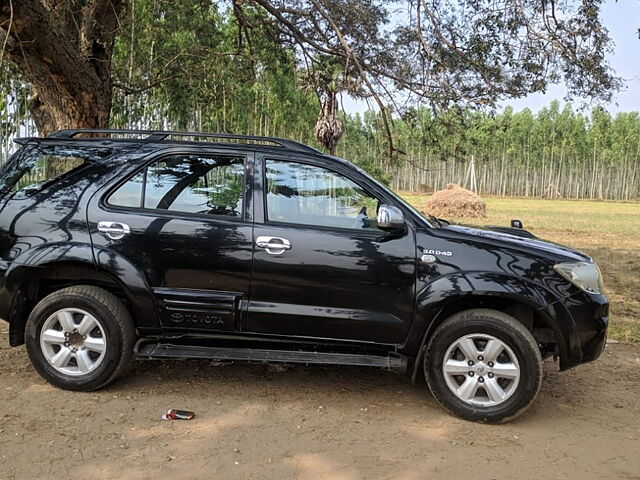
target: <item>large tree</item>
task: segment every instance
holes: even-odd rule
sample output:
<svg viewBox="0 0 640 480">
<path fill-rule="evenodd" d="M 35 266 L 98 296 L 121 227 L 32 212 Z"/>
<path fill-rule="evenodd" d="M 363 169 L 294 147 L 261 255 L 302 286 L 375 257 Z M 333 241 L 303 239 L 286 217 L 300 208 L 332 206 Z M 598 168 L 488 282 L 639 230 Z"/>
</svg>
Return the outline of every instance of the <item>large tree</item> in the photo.
<svg viewBox="0 0 640 480">
<path fill-rule="evenodd" d="M 13 62 L 31 86 L 32 92 L 29 109 L 39 131 L 46 134 L 58 128 L 81 127 L 103 127 L 108 125 L 112 95 L 111 60 L 115 38 L 119 27 L 119 17 L 124 10 L 125 2 L 120 0 L 2 0 L 0 11 L 0 40 L 4 57 Z"/>
<path fill-rule="evenodd" d="M 400 111 L 408 104 L 426 101 L 439 108 L 462 104 L 490 105 L 501 99 L 545 90 L 549 84 L 564 81 L 571 94 L 606 101 L 620 84 L 604 60 L 610 46 L 608 33 L 599 20 L 600 0 L 413 0 L 398 2 L 375 0 L 234 0 L 230 2 L 202 0 L 203 5 L 219 3 L 222 12 L 227 6 L 239 23 L 239 41 L 251 45 L 256 36 L 269 35 L 292 50 L 307 76 L 317 78 L 325 73 L 328 56 L 344 71 L 331 74 L 350 81 L 347 90 L 372 98 L 381 110 L 390 152 L 394 151 L 391 118 L 387 113 L 390 105 Z M 0 11 L 0 40 L 5 56 L 16 65 L 32 88 L 31 112 L 41 133 L 67 127 L 103 127 L 108 125 L 113 85 L 111 59 L 115 37 L 120 33 L 121 19 L 132 10 L 122 0 L 2 0 Z M 163 78 L 148 78 L 145 85 L 152 86 Z M 154 0 L 170 12 L 169 3 Z M 169 13 L 163 21 L 174 21 Z"/>
</svg>

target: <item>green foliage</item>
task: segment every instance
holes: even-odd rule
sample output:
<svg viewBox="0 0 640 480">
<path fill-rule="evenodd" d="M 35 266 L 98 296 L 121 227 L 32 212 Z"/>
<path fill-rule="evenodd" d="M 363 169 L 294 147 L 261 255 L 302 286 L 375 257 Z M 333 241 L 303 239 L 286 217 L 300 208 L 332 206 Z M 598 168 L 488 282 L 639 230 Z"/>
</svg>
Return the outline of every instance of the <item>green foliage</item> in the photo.
<svg viewBox="0 0 640 480">
<path fill-rule="evenodd" d="M 282 136 L 317 145 L 312 131 L 322 108 L 316 95 L 318 82 L 331 91 L 349 91 L 358 96 L 366 94 L 335 57 L 317 53 L 303 55 L 311 64 L 302 63 L 282 31 L 259 2 L 244 2 L 237 10 L 225 10 L 225 4 L 206 0 L 187 0 L 177 3 L 166 0 L 132 0 L 116 44 L 113 65 L 115 81 L 112 126 L 167 128 Z M 501 112 L 489 112 L 460 107 L 438 111 L 422 106 L 410 108 L 394 119 L 393 143 L 406 154 L 387 159 L 389 142 L 381 114 L 373 112 L 352 116 L 342 115 L 346 130 L 337 152 L 388 183 L 391 163 L 466 160 L 472 155 L 480 162 L 498 159 L 528 165 L 540 165 L 549 160 L 586 162 L 595 156 L 609 164 L 638 157 L 638 114 L 623 114 L 613 117 L 601 110 L 594 110 L 590 116 L 575 112 L 570 106 L 554 102 L 535 115 L 528 110 L 514 112 L 510 107 Z M 376 26 L 387 14 L 373 2 L 369 16 L 360 11 L 357 17 L 371 20 L 347 31 L 352 35 L 363 33 L 359 45 L 364 48 L 366 35 L 375 37 Z M 340 22 L 350 23 L 353 19 L 343 18 L 344 8 L 355 8 L 360 3 L 336 2 L 334 13 Z M 482 57 L 483 42 L 476 42 L 474 51 Z M 369 42 L 370 49 L 382 48 L 383 42 L 379 45 Z M 445 15 L 441 21 L 457 21 Z M 317 79 L 318 74 L 326 74 L 327 78 Z"/>
<path fill-rule="evenodd" d="M 253 32 L 249 38 L 232 14 L 218 11 L 215 3 L 197 0 L 181 2 L 134 0 L 123 31 L 117 42 L 114 58 L 114 70 L 117 86 L 112 118 L 113 126 L 132 126 L 139 125 L 192 130 L 310 137 L 312 132 L 308 125 L 313 125 L 319 107 L 313 95 L 298 88 L 296 63 L 290 50 L 283 47 L 275 35 L 265 31 Z M 244 14 L 247 21 L 260 14 L 255 10 L 245 9 Z M 267 29 L 266 24 L 256 22 L 258 28 Z"/>
</svg>

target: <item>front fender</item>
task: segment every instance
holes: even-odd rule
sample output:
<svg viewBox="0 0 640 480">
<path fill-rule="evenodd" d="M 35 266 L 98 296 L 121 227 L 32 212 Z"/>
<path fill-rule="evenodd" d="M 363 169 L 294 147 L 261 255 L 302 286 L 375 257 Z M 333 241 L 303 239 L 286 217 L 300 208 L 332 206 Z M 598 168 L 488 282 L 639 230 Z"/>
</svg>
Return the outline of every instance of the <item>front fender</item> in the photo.
<svg viewBox="0 0 640 480">
<path fill-rule="evenodd" d="M 546 288 L 525 278 L 490 272 L 455 272 L 437 278 L 423 287 L 417 294 L 414 320 L 408 339 L 402 350 L 407 354 L 418 357 L 431 333 L 440 322 L 444 320 L 443 315 L 458 303 L 476 298 L 488 298 L 505 299 L 531 308 L 544 318 L 549 327 L 553 329 L 559 348 L 561 360 L 561 368 L 579 362 L 581 354 L 574 319 L 559 298 Z"/>
</svg>

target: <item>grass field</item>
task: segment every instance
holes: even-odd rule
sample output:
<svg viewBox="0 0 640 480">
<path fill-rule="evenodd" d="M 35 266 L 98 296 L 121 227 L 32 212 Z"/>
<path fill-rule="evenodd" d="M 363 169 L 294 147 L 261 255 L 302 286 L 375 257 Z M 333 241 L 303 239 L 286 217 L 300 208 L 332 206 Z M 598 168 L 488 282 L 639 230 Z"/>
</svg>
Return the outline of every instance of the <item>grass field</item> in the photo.
<svg viewBox="0 0 640 480">
<path fill-rule="evenodd" d="M 574 247 L 593 257 L 603 272 L 606 292 L 611 302 L 611 319 L 610 338 L 625 342 L 640 342 L 640 202 L 579 201 L 512 198 L 487 198 L 487 217 L 482 219 L 452 219 L 463 223 L 479 225 L 509 225 L 511 219 L 521 219 L 525 228 L 542 238 Z M 403 192 L 402 196 L 421 212 L 428 195 Z"/>
</svg>

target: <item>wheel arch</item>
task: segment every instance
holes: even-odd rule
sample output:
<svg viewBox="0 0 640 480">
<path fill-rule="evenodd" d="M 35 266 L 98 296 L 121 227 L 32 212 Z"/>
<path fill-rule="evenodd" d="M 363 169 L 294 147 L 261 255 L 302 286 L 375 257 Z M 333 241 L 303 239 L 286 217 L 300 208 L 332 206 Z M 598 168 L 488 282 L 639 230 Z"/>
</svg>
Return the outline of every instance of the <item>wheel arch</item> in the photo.
<svg viewBox="0 0 640 480">
<path fill-rule="evenodd" d="M 23 344 L 26 321 L 31 311 L 40 299 L 53 292 L 74 285 L 89 285 L 103 288 L 118 297 L 129 311 L 137 327 L 152 332 L 160 329 L 154 297 L 143 276 L 126 259 L 110 257 L 111 261 L 101 266 L 95 264 L 91 245 L 81 244 L 71 246 L 67 245 L 62 253 L 59 246 L 51 245 L 47 248 L 38 249 L 26 258 L 22 255 L 19 262 L 13 262 L 6 274 L 6 286 L 14 292 L 9 319 L 10 329 L 9 336 L 10 346 L 17 346 Z"/>
<path fill-rule="evenodd" d="M 547 351 L 542 350 L 543 354 L 558 356 L 560 360 L 560 368 L 565 369 L 574 364 L 581 351 L 576 346 L 575 324 L 570 314 L 561 302 L 545 289 L 522 280 L 510 277 L 508 281 L 502 282 L 492 279 L 490 289 L 485 283 L 482 288 L 472 288 L 478 284 L 470 280 L 471 275 L 466 275 L 463 283 L 456 279 L 448 279 L 444 285 L 437 286 L 431 285 L 424 289 L 418 297 L 416 312 L 416 327 L 421 329 L 414 334 L 420 339 L 413 363 L 409 368 L 412 382 L 418 381 L 425 350 L 428 342 L 436 328 L 451 316 L 462 311 L 478 308 L 487 308 L 507 313 L 524 325 Z M 461 289 L 459 285 L 469 285 L 467 289 Z"/>
</svg>

